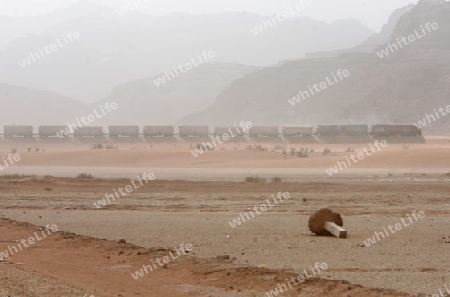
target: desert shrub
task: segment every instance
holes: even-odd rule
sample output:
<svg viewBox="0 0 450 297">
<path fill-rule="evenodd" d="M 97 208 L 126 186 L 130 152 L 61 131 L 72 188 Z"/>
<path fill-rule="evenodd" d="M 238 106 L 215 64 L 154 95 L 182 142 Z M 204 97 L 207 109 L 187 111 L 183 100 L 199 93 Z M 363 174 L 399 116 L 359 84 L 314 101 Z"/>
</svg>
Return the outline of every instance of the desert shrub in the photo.
<svg viewBox="0 0 450 297">
<path fill-rule="evenodd" d="M 77 178 L 86 179 L 92 178 L 94 177 L 90 174 L 86 173 L 79 173 L 81 174 L 77 175 Z"/>
<path fill-rule="evenodd" d="M 261 145 L 254 145 L 254 147 L 253 147 L 250 145 L 249 145 L 245 148 L 248 150 L 261 151 L 263 152 L 268 151 L 268 148 L 261 147 L 263 146 Z"/>
<path fill-rule="evenodd" d="M 15 154 L 15 152 L 16 154 L 18 150 L 17 149 L 17 148 L 12 148 L 11 151 L 11 153 Z"/>
<path fill-rule="evenodd" d="M 20 174 L 4 174 L 6 175 L 1 175 L 0 178 L 7 179 L 11 179 L 22 178 L 26 177 L 26 175 Z"/>
<path fill-rule="evenodd" d="M 245 177 L 245 182 L 261 183 L 265 183 L 267 179 L 259 177 L 255 177 L 251 176 L 253 177 Z"/>
<path fill-rule="evenodd" d="M 276 144 L 274 147 L 275 150 L 277 151 L 281 151 L 284 147 L 282 145 Z"/>
<path fill-rule="evenodd" d="M 295 156 L 296 150 L 296 148 L 291 148 L 290 150 L 290 154 L 291 156 Z"/>
<path fill-rule="evenodd" d="M 272 180 L 272 182 L 282 182 L 282 181 L 281 177 L 273 177 Z"/>
<path fill-rule="evenodd" d="M 297 153 L 297 157 L 300 158 L 307 158 L 308 156 L 308 152 L 306 151 L 301 151 Z"/>
<path fill-rule="evenodd" d="M 331 150 L 327 148 L 324 149 L 322 154 L 324 155 L 322 156 L 327 156 L 331 154 Z"/>
<path fill-rule="evenodd" d="M 199 150 L 203 150 L 207 151 L 214 150 L 214 147 L 211 147 L 205 146 L 202 144 L 196 144 L 196 148 Z"/>
</svg>

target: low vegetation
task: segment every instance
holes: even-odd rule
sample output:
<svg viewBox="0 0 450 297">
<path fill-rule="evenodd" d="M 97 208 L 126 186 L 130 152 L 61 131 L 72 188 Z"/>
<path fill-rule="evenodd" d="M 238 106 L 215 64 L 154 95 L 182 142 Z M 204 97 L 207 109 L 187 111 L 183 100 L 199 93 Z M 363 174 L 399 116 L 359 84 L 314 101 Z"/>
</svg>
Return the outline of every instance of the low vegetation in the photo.
<svg viewBox="0 0 450 297">
<path fill-rule="evenodd" d="M 33 176 L 28 176 L 21 174 L 6 174 L 4 175 L 0 175 L 0 178 L 5 179 L 15 179 L 28 177 L 32 177 Z"/>
<path fill-rule="evenodd" d="M 245 177 L 245 182 L 260 183 L 265 183 L 267 179 L 259 177 L 255 177 L 251 176 L 253 177 Z"/>
<path fill-rule="evenodd" d="M 280 177 L 273 177 L 272 180 L 272 182 L 282 182 L 282 178 Z"/>
<path fill-rule="evenodd" d="M 81 174 L 77 175 L 77 178 L 83 179 L 87 179 L 94 178 L 91 174 L 85 173 L 79 173 Z"/>
<path fill-rule="evenodd" d="M 202 144 L 196 144 L 196 148 L 199 150 L 210 151 L 214 150 L 214 147 L 211 147 L 205 146 Z"/>
<path fill-rule="evenodd" d="M 283 147 L 278 147 L 281 151 L 281 153 L 285 158 L 289 156 L 291 157 L 306 158 L 311 157 L 309 156 L 314 156 L 314 149 L 304 148 L 300 148 L 300 150 L 299 150 L 296 148 L 290 148 L 289 151 L 285 148 Z M 276 146 L 275 149 L 277 149 L 278 148 Z"/>
<path fill-rule="evenodd" d="M 111 144 L 105 144 L 107 145 L 99 144 L 94 144 L 89 148 L 94 149 L 117 149 L 117 147 L 116 147 Z"/>
<path fill-rule="evenodd" d="M 325 156 L 331 155 L 331 150 L 327 148 L 325 148 L 322 153 L 324 157 Z"/>
<path fill-rule="evenodd" d="M 245 148 L 248 150 L 252 150 L 256 151 L 265 152 L 269 150 L 261 145 L 257 145 L 251 146 L 253 145 L 249 145 Z"/>
</svg>

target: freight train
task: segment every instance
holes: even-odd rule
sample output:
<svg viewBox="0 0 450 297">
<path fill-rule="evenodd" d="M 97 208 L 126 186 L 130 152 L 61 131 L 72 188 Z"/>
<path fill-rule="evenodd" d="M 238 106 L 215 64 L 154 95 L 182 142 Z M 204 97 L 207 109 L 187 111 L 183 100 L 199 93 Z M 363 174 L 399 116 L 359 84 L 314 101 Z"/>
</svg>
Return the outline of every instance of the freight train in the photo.
<svg viewBox="0 0 450 297">
<path fill-rule="evenodd" d="M 31 138 L 35 137 L 44 139 L 49 138 L 98 138 L 102 137 L 119 138 L 136 138 L 140 137 L 147 138 L 178 137 L 183 138 L 204 137 L 217 136 L 227 132 L 230 127 L 223 126 L 219 127 L 197 126 L 144 126 L 142 130 L 137 126 L 109 126 L 105 128 L 100 126 L 93 126 L 77 128 L 76 129 L 66 126 L 39 126 L 35 134 L 33 126 L 12 126 L 4 125 L 2 136 L 7 139 L 16 138 Z M 307 126 L 294 125 L 278 126 L 253 126 L 244 136 L 252 138 L 277 138 L 281 137 L 285 138 L 320 137 L 403 137 L 422 137 L 422 131 L 414 125 L 383 125 L 380 124 L 371 126 L 367 125 L 329 125 Z"/>
</svg>

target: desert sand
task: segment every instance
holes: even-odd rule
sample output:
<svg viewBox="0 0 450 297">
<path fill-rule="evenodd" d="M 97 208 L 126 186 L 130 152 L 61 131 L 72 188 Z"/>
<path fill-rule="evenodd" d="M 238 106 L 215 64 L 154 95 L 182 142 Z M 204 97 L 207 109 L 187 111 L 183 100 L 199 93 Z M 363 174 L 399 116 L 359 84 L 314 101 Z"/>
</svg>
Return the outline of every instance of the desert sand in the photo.
<svg viewBox="0 0 450 297">
<path fill-rule="evenodd" d="M 301 144 L 294 147 L 312 148 L 319 153 L 308 158 L 285 156 L 270 143 L 262 145 L 263 149 L 246 147 L 250 144 L 231 144 L 220 150 L 210 151 L 195 159 L 191 154 L 189 146 L 174 147 L 174 144 L 120 143 L 115 149 L 92 150 L 88 144 L 67 147 L 65 143 L 32 143 L 40 151 L 28 151 L 29 143 L 2 143 L 0 152 L 5 156 L 14 147 L 22 158 L 16 165 L 2 170 L 0 180 L 0 240 L 16 240 L 29 237 L 40 226 L 56 224 L 61 231 L 12 256 L 9 262 L 0 262 L 1 296 L 266 296 L 268 292 L 293 275 L 298 275 L 318 262 L 327 263 L 328 268 L 315 278 L 284 292 L 282 296 L 409 296 L 435 293 L 449 282 L 448 244 L 442 242 L 442 238 L 449 235 L 447 215 L 450 208 L 450 143 L 442 142 L 419 144 L 395 144 L 330 178 L 324 170 L 345 157 L 347 148 L 360 151 L 365 144 Z M 347 239 L 314 236 L 308 229 L 309 216 L 324 206 L 340 213 L 348 233 Z M 193 252 L 137 280 L 130 275 L 157 257 L 162 257 L 175 247 L 189 243 L 193 245 Z M 144 173 L 155 173 L 156 179 L 99 209 L 94 206 L 95 202 Z M 395 225 L 414 211 L 424 211 L 425 217 L 369 247 L 363 242 L 389 225 Z M 233 228 L 230 224 L 232 220 L 262 204 L 278 192 L 289 192 L 291 198 Z M 330 148 L 336 155 L 324 157 L 321 153 L 324 147 Z M 249 176 L 266 178 L 258 182 L 243 182 Z M 94 178 L 76 178 L 79 173 L 91 174 Z M 13 243 L 0 242 L 0 252 Z M 219 255 L 229 255 L 230 259 L 218 260 Z M 272 177 L 280 177 L 281 181 L 272 181 Z M 122 238 L 128 243 L 117 243 Z"/>
</svg>

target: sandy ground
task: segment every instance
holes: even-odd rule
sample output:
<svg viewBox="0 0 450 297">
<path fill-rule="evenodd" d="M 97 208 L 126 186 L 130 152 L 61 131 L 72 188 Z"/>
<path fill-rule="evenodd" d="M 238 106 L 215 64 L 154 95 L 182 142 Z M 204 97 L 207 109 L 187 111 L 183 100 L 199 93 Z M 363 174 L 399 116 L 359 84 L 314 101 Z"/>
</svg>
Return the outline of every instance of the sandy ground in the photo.
<svg viewBox="0 0 450 297">
<path fill-rule="evenodd" d="M 222 168 L 219 170 L 216 168 L 154 168 L 150 167 L 146 168 L 122 167 L 65 167 L 17 166 L 8 168 L 4 175 L 48 175 L 58 177 L 77 177 L 79 174 L 86 173 L 98 178 L 108 179 L 115 178 L 124 178 L 135 179 L 145 173 L 154 173 L 157 180 L 170 180 L 174 181 L 178 180 L 195 181 L 227 181 L 238 182 L 242 181 L 247 177 L 259 177 L 264 178 L 270 181 L 273 177 L 280 177 L 283 181 L 294 182 L 312 182 L 325 179 L 331 181 L 366 181 L 384 182 L 386 179 L 391 180 L 393 176 L 405 176 L 412 181 L 429 181 L 429 177 L 424 179 L 424 176 L 436 176 L 436 180 L 450 181 L 450 168 L 404 169 L 356 169 L 350 168 L 340 172 L 332 176 L 328 176 L 324 168 Z"/>
<path fill-rule="evenodd" d="M 336 165 L 338 161 L 346 161 L 345 156 L 350 157 L 351 153 L 345 152 L 349 149 L 354 150 L 354 154 L 370 148 L 369 144 L 308 144 L 264 143 L 260 144 L 252 143 L 231 143 L 222 145 L 215 150 L 206 152 L 198 157 L 194 157 L 191 152 L 197 143 L 171 144 L 158 143 L 150 145 L 143 143 L 134 144 L 120 143 L 112 144 L 118 149 L 106 149 L 96 150 L 90 149 L 90 144 L 70 143 L 53 143 L 39 142 L 31 143 L 4 141 L 0 143 L 0 156 L 9 154 L 15 148 L 21 157 L 21 161 L 16 163 L 16 167 L 64 167 L 69 168 L 76 167 L 85 168 L 89 167 L 98 168 L 105 167 L 128 168 L 272 168 L 280 169 L 317 168 L 328 168 Z M 445 170 L 450 169 L 450 142 L 446 143 L 408 144 L 392 143 L 362 160 L 351 166 L 352 169 L 433 169 Z M 284 148 L 288 153 L 291 148 L 314 150 L 309 158 L 287 157 L 281 153 Z M 323 156 L 322 152 L 327 147 L 335 156 Z"/>
<path fill-rule="evenodd" d="M 0 253 L 10 244 L 1 240 L 25 238 L 36 230 L 35 225 L 57 224 L 60 230 L 75 232 L 81 236 L 60 233 L 14 255 L 10 262 L 0 262 L 0 296 L 158 296 L 265 296 L 289 275 L 297 275 L 316 262 L 326 262 L 330 268 L 320 274 L 321 278 L 285 292 L 282 296 L 402 296 L 401 291 L 416 296 L 423 294 L 436 294 L 440 288 L 450 284 L 448 250 L 450 244 L 441 243 L 442 237 L 449 236 L 450 186 L 450 143 L 448 137 L 430 139 L 426 144 L 394 143 L 331 177 L 324 170 L 350 156 L 348 149 L 358 153 L 370 144 L 348 144 L 230 143 L 195 158 L 190 152 L 197 142 L 157 143 L 113 143 L 114 149 L 90 149 L 90 143 L 0 141 L 0 159 L 14 150 L 22 156 L 20 161 L 0 171 L 0 215 L 13 220 L 0 219 Z M 346 239 L 313 236 L 307 228 L 308 217 L 323 206 L 341 213 L 350 236 Z M 193 253 L 139 281 L 132 279 L 131 273 L 182 243 L 195 245 Z M 144 173 L 155 173 L 156 179 L 100 210 L 93 203 Z M 415 210 L 425 212 L 426 217 L 371 246 L 365 248 L 363 241 L 389 225 L 397 223 Z M 261 204 L 279 192 L 289 192 L 293 197 L 233 229 L 229 224 L 231 220 Z M 307 159 L 283 155 L 282 151 L 290 148 L 315 150 Z M 267 182 L 259 183 L 242 182 L 249 176 L 265 177 Z M 92 174 L 96 179 L 73 178 L 81 173 Z M 216 255 L 230 255 L 231 260 L 216 260 Z M 325 148 L 331 149 L 332 156 L 322 156 Z M 117 244 L 118 239 L 124 239 L 133 245 Z M 280 177 L 283 182 L 271 182 L 272 177 Z M 29 222 L 34 225 L 19 224 L 15 221 Z"/>
<path fill-rule="evenodd" d="M 67 232 L 57 232 L 16 255 L 6 264 L 0 264 L 1 296 L 34 297 L 81 296 L 82 292 L 87 296 L 150 296 L 173 297 L 190 296 L 213 297 L 268 296 L 266 292 L 274 289 L 281 283 L 298 275 L 285 270 L 274 270 L 252 267 L 238 263 L 236 259 L 225 260 L 203 259 L 186 254 L 170 262 L 164 267 L 152 271 L 137 280 L 130 275 L 144 264 L 150 264 L 152 260 L 166 256 L 174 251 L 169 248 L 157 247 L 146 249 L 130 244 L 96 239 Z M 294 285 L 288 290 L 283 292 L 283 296 L 322 296 L 326 297 L 339 296 L 372 297 L 379 296 L 411 296 L 390 290 L 379 290 L 369 289 L 343 281 L 333 281 L 312 277 L 300 284 Z M 5 236 L 26 237 L 40 228 L 26 224 L 18 224 L 13 221 L 0 219 L 0 232 Z"/>
<path fill-rule="evenodd" d="M 2 190 L 0 196 L 1 214 L 16 220 L 30 222 L 38 225 L 57 224 L 60 230 L 69 230 L 80 234 L 117 241 L 123 237 L 129 242 L 146 248 L 159 247 L 176 247 L 183 243 L 192 243 L 195 247 L 193 256 L 200 259 L 211 259 L 224 254 L 237 258 L 232 263 L 242 267 L 263 266 L 277 271 L 284 270 L 297 274 L 317 262 L 326 262 L 330 267 L 321 275 L 324 280 L 344 280 L 370 288 L 392 289 L 417 296 L 420 292 L 432 294 L 449 282 L 450 261 L 447 256 L 450 245 L 440 242 L 441 238 L 448 234 L 448 213 L 450 209 L 450 185 L 444 176 L 420 176 L 421 182 L 408 180 L 412 177 L 392 177 L 381 182 L 367 181 L 330 182 L 325 179 L 311 183 L 258 183 L 154 181 L 118 200 L 111 206 L 98 210 L 92 204 L 114 188 L 130 184 L 128 179 L 116 180 L 36 178 L 4 179 L 0 182 Z M 328 207 L 341 213 L 350 236 L 346 239 L 329 238 L 312 236 L 307 229 L 307 221 L 310 214 L 321 207 Z M 424 210 L 426 217 L 370 247 L 362 247 L 363 241 L 390 224 L 396 224 L 414 210 Z M 292 198 L 233 229 L 229 221 L 281 191 L 291 193 Z M 90 288 L 105 289 L 104 280 L 93 281 Z M 128 273 L 139 268 L 139 261 L 125 269 Z M 85 282 L 81 281 L 75 284 L 64 279 L 65 284 L 85 287 Z M 26 262 L 19 253 L 15 261 Z M 58 269 L 48 267 L 55 270 L 50 276 L 54 277 L 59 273 Z M 260 291 L 267 286 L 257 284 Z M 332 291 L 338 296 L 348 296 Z M 197 292 L 194 296 L 202 296 Z M 375 296 L 389 296 L 381 294 Z"/>
<path fill-rule="evenodd" d="M 197 143 L 155 143 L 151 145 L 146 143 L 117 143 L 111 144 L 117 149 L 90 149 L 91 144 L 85 143 L 55 142 L 57 143 L 40 142 L 4 141 L 0 142 L 0 157 L 6 157 L 14 148 L 20 154 L 21 160 L 0 171 L 0 175 L 14 174 L 37 175 L 49 175 L 61 177 L 75 177 L 81 173 L 88 173 L 100 178 L 135 178 L 145 172 L 152 172 L 161 180 L 220 181 L 241 181 L 248 176 L 257 176 L 269 179 L 276 176 L 280 177 L 285 181 L 312 181 L 324 177 L 331 179 L 348 178 L 357 179 L 362 177 L 366 178 L 374 176 L 402 175 L 414 173 L 439 174 L 450 173 L 450 141 L 442 141 L 423 144 L 408 144 L 394 143 L 368 157 L 330 177 L 325 171 L 350 157 L 352 153 L 345 152 L 349 149 L 354 150 L 354 155 L 370 147 L 369 144 L 324 144 L 248 143 L 235 143 L 225 144 L 216 150 L 207 152 L 196 158 L 191 154 L 192 147 Z M 288 152 L 294 148 L 299 152 L 302 148 L 316 151 L 310 154 L 308 159 L 282 155 L 282 149 Z M 325 148 L 330 149 L 334 155 L 324 157 L 322 153 Z"/>
</svg>

